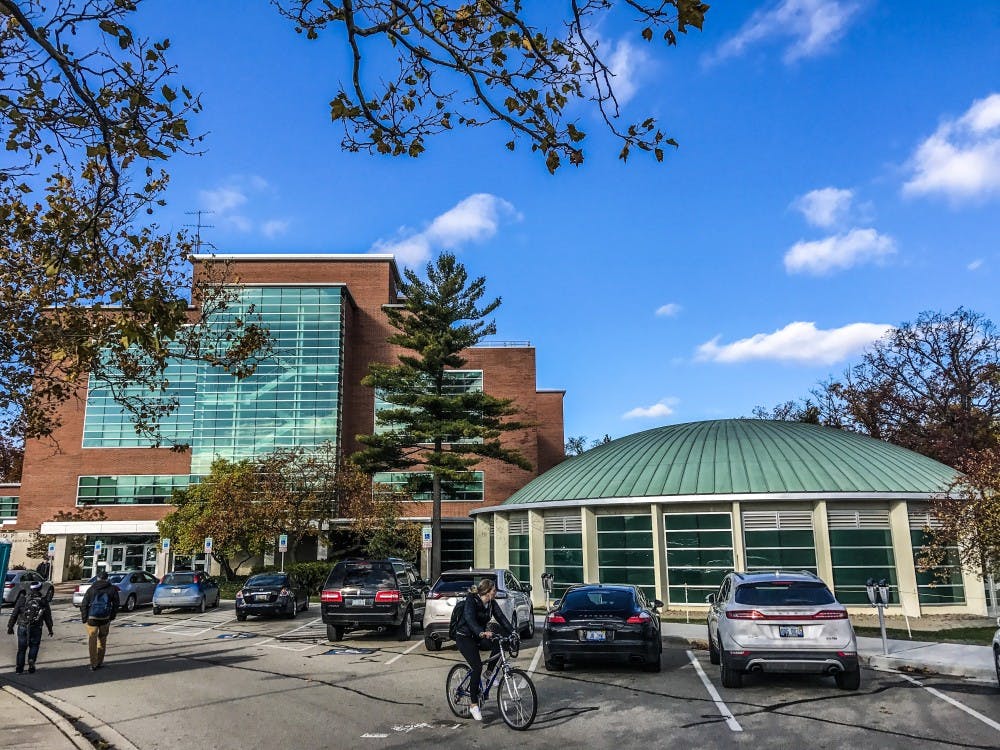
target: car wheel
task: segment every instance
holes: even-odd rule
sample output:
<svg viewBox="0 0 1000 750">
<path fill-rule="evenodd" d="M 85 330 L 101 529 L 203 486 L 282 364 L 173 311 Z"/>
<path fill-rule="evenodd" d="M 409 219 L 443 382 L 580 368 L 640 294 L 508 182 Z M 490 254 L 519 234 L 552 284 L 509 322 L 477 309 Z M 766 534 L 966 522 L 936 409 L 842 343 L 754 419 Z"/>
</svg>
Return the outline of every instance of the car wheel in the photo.
<svg viewBox="0 0 1000 750">
<path fill-rule="evenodd" d="M 341 626 L 331 625 L 327 624 L 327 639 L 332 642 L 335 641 L 341 641 L 344 636 L 344 628 Z"/>
<path fill-rule="evenodd" d="M 152 614 L 155 615 L 160 615 L 162 611 L 162 608 L 154 604 L 152 608 Z"/>
<path fill-rule="evenodd" d="M 288 614 L 290 619 L 294 619 L 297 616 L 298 612 L 297 602 L 293 596 L 291 599 L 291 608 Z"/>
<path fill-rule="evenodd" d="M 398 639 L 401 641 L 406 641 L 411 638 L 413 631 L 413 619 L 411 610 L 407 608 L 403 620 L 399 626 L 398 631 Z"/>
<path fill-rule="evenodd" d="M 547 671 L 562 671 L 565 666 L 563 662 L 555 659 L 544 659 L 544 665 Z"/>
<path fill-rule="evenodd" d="M 302 609 L 303 611 L 307 611 L 309 608 L 309 599 L 307 595 L 304 601 Z"/>
<path fill-rule="evenodd" d="M 213 608 L 217 608 L 220 606 L 221 598 L 221 593 L 217 593 L 216 597 L 213 604 Z"/>
<path fill-rule="evenodd" d="M 998 681 L 998 686 L 1000 686 L 1000 646 L 994 646 L 994 663 Z"/>
<path fill-rule="evenodd" d="M 247 619 L 247 614 L 245 613 L 237 613 L 236 616 L 237 621 L 241 622 L 245 622 Z"/>
<path fill-rule="evenodd" d="M 202 614 L 206 612 L 207 608 L 206 598 L 203 596 L 198 607 L 198 611 Z"/>
<path fill-rule="evenodd" d="M 123 607 L 124 611 L 129 612 L 133 611 L 136 606 L 136 596 L 133 594 L 129 594 L 127 597 Z"/>
<path fill-rule="evenodd" d="M 836 684 L 839 689 L 846 690 L 857 690 L 860 686 L 860 667 L 852 671 L 840 672 L 835 675 Z"/>
<path fill-rule="evenodd" d="M 438 651 L 442 649 L 442 644 L 441 640 L 429 637 L 425 637 L 424 641 L 425 643 L 425 647 L 427 651 Z"/>
<path fill-rule="evenodd" d="M 720 655 L 719 650 L 717 647 L 709 629 L 708 633 L 709 655 L 710 663 L 713 665 L 720 665 Z"/>
<path fill-rule="evenodd" d="M 742 687 L 743 673 L 730 667 L 727 663 L 724 654 L 720 654 L 721 672 L 721 681 L 724 688 L 735 689 Z"/>
<path fill-rule="evenodd" d="M 48 591 L 46 597 L 47 602 L 51 603 L 54 597 L 54 587 L 50 586 Z"/>
<path fill-rule="evenodd" d="M 533 612 L 528 616 L 526 626 L 523 635 L 525 640 L 532 639 L 535 634 L 535 624 Z"/>
</svg>

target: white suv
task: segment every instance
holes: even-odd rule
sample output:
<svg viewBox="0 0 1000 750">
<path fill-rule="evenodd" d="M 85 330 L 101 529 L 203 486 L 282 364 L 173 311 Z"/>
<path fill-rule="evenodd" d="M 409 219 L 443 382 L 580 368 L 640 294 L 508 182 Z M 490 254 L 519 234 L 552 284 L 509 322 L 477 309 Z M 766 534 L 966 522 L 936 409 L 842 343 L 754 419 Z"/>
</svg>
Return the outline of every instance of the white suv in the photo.
<svg viewBox="0 0 1000 750">
<path fill-rule="evenodd" d="M 856 638 L 845 607 L 839 603 L 824 582 L 813 573 L 776 571 L 767 573 L 729 573 L 717 593 L 709 595 L 708 636 L 711 664 L 721 664 L 721 681 L 725 688 L 740 688 L 744 672 L 788 672 L 834 675 L 838 688 L 856 691 L 861 684 Z"/>
</svg>

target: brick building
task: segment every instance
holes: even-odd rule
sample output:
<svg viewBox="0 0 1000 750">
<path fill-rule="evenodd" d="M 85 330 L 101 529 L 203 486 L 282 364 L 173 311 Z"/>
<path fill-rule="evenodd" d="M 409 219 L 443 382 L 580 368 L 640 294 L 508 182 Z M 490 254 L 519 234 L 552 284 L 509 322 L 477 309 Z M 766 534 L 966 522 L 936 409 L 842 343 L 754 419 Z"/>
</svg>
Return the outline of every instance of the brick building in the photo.
<svg viewBox="0 0 1000 750">
<path fill-rule="evenodd" d="M 316 446 L 329 440 L 347 455 L 358 448 L 355 435 L 373 432 L 377 405 L 374 391 L 360 384 L 371 361 L 395 363 L 398 351 L 386 342 L 392 330 L 385 313 L 386 306 L 398 305 L 399 273 L 392 255 L 330 255 L 228 255 L 214 258 L 230 262 L 232 275 L 239 281 L 240 303 L 227 313 L 239 316 L 252 303 L 276 341 L 278 356 L 242 382 L 208 367 L 181 363 L 166 374 L 181 407 L 160 426 L 166 442 L 188 443 L 191 449 L 181 452 L 151 447 L 134 430 L 108 390 L 93 380 L 81 388 L 80 398 L 66 403 L 54 442 L 28 442 L 21 485 L 8 491 L 18 496 L 16 522 L 4 528 L 18 532 L 40 530 L 57 538 L 55 579 L 65 577 L 69 539 L 84 537 L 84 575 L 99 569 L 143 568 L 159 572 L 179 562 L 161 554 L 156 522 L 169 512 L 170 493 L 205 475 L 214 457 L 237 459 L 283 447 Z M 447 565 L 472 564 L 473 532 L 470 510 L 498 504 L 563 458 L 563 391 L 537 388 L 535 351 L 528 343 L 475 347 L 464 354 L 468 365 L 454 375 L 454 388 L 481 389 L 494 396 L 513 399 L 522 411 L 520 420 L 533 426 L 505 435 L 506 444 L 517 447 L 535 467 L 531 472 L 490 460 L 483 462 L 473 480 L 444 500 L 443 562 Z M 99 507 L 106 517 L 102 520 L 54 522 L 55 513 L 89 506 Z M 430 518 L 430 501 L 419 499 L 403 509 L 404 516 L 418 521 Z M 298 552 L 303 559 L 325 558 L 325 550 L 314 545 Z M 376 477 L 381 481 L 402 483 L 406 477 L 395 474 Z M 196 274 L 208 256 L 196 258 Z M 204 564 L 196 558 L 183 564 Z"/>
</svg>

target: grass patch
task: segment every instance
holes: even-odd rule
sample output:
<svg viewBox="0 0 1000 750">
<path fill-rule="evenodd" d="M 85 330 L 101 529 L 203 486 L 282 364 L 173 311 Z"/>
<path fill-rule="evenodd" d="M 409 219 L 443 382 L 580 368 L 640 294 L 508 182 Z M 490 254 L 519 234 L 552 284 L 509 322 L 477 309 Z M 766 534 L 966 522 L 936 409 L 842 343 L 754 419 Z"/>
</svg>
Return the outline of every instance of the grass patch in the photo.
<svg viewBox="0 0 1000 750">
<path fill-rule="evenodd" d="M 223 599 L 234 599 L 236 592 L 240 590 L 243 586 L 248 577 L 237 577 L 230 581 L 227 581 L 223 579 L 219 578 L 220 597 Z"/>
<path fill-rule="evenodd" d="M 996 627 L 958 627 L 929 631 L 912 629 L 912 638 L 905 628 L 886 628 L 887 638 L 897 640 L 907 640 L 931 642 L 941 642 L 974 645 L 987 645 L 991 643 Z M 863 626 L 854 626 L 855 633 L 859 636 L 881 638 L 881 632 L 879 627 Z"/>
</svg>

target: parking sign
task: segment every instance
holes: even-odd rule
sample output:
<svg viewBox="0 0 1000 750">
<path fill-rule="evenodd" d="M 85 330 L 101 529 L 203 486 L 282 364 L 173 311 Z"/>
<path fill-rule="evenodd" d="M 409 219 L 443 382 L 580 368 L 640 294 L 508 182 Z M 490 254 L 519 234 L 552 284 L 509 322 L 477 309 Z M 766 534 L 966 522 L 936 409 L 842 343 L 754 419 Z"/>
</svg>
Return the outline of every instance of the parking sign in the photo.
<svg viewBox="0 0 1000 750">
<path fill-rule="evenodd" d="M 99 556 L 103 550 L 103 541 L 97 540 L 94 545 L 94 550 L 95 556 Z"/>
<path fill-rule="evenodd" d="M 49 543 L 48 544 L 48 554 L 50 557 L 55 555 L 56 546 L 55 542 L 51 542 Z"/>
<path fill-rule="evenodd" d="M 287 552 L 288 548 L 288 534 L 282 534 L 279 536 L 278 551 L 281 552 Z"/>
<path fill-rule="evenodd" d="M 432 548 L 432 527 L 429 525 L 424 525 L 422 528 L 422 548 L 428 549 Z"/>
<path fill-rule="evenodd" d="M 170 551 L 170 538 L 163 538 L 161 541 L 161 551 L 165 553 Z"/>
<path fill-rule="evenodd" d="M 204 541 L 204 554 L 211 554 L 213 547 L 213 537 L 206 537 Z"/>
</svg>

